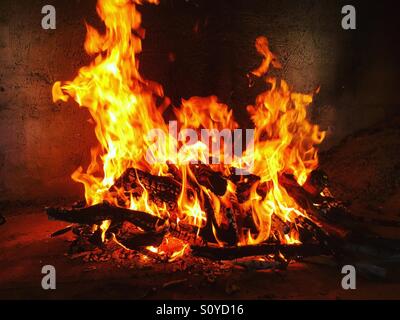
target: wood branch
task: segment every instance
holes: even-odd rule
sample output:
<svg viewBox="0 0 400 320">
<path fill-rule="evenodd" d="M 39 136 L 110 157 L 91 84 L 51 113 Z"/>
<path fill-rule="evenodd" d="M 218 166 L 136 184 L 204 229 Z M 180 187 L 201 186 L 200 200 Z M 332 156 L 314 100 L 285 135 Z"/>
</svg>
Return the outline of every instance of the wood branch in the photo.
<svg viewBox="0 0 400 320">
<path fill-rule="evenodd" d="M 294 245 L 272 244 L 261 244 L 257 245 L 252 245 L 233 247 L 192 246 L 191 248 L 193 256 L 205 257 L 214 260 L 231 260 L 244 257 L 253 256 L 263 256 L 271 254 L 277 254 L 282 253 L 286 259 L 291 259 L 301 257 L 320 255 L 331 255 L 332 253 L 329 249 L 319 244 L 306 244 Z"/>
<path fill-rule="evenodd" d="M 252 174 L 246 175 L 236 175 L 236 168 L 230 168 L 231 173 L 228 178 L 231 181 L 235 183 L 236 187 L 236 193 L 239 203 L 244 203 L 250 198 L 250 194 L 252 189 L 255 184 L 257 184 L 256 190 L 257 194 L 264 198 L 269 190 L 271 189 L 272 185 L 270 182 L 264 182 L 260 183 L 260 177 L 256 175 Z"/>
<path fill-rule="evenodd" d="M 218 240 L 217 242 L 223 242 L 229 246 L 236 245 L 239 239 L 239 230 L 240 230 L 238 222 L 242 214 L 236 195 L 233 193 L 229 195 L 229 204 L 225 203 L 221 203 L 219 210 L 220 219 L 222 220 L 218 224 L 215 217 L 214 209 L 210 207 L 210 215 L 212 215 L 212 226 L 214 230 L 214 234 Z M 216 242 L 215 240 L 212 242 Z"/>
<path fill-rule="evenodd" d="M 222 196 L 224 195 L 227 189 L 227 180 L 222 173 L 213 170 L 209 165 L 201 164 L 190 164 L 190 169 L 196 178 L 199 184 L 205 187 L 215 194 L 215 195 Z"/>
<path fill-rule="evenodd" d="M 237 224 L 236 218 L 239 214 L 237 213 L 238 208 L 234 206 L 231 208 L 226 208 L 225 214 L 228 221 L 228 228 L 226 234 L 227 234 L 226 238 L 228 245 L 234 245 L 238 243 L 239 237 L 238 225 Z"/>
<path fill-rule="evenodd" d="M 108 205 L 107 203 L 104 203 L 80 209 L 69 208 L 58 208 L 50 207 L 45 209 L 50 219 L 59 220 L 74 223 L 85 224 L 89 225 L 98 224 L 105 220 L 120 221 L 127 221 L 146 231 L 154 231 L 165 223 L 165 220 L 147 213 Z"/>
<path fill-rule="evenodd" d="M 56 237 L 64 234 L 70 231 L 72 231 L 72 230 L 74 226 L 75 225 L 70 225 L 66 227 L 52 233 L 51 236 L 52 237 Z"/>
<path fill-rule="evenodd" d="M 178 226 L 174 223 L 168 224 L 165 219 L 160 218 L 141 211 L 137 211 L 113 206 L 112 206 L 105 203 L 79 209 L 55 208 L 46 208 L 46 211 L 50 219 L 65 221 L 67 222 L 91 225 L 95 224 L 100 225 L 103 220 L 112 220 L 112 223 L 120 223 L 124 221 L 127 221 L 138 227 L 146 232 L 156 232 L 163 231 L 170 234 L 172 236 L 189 243 L 190 244 L 202 245 L 205 243 L 201 236 L 197 236 L 198 230 L 196 227 L 180 222 Z"/>
<path fill-rule="evenodd" d="M 181 172 L 177 165 L 168 161 L 166 163 L 168 167 L 168 173 L 172 175 L 173 178 L 177 181 L 181 182 L 182 179 Z"/>
<path fill-rule="evenodd" d="M 249 260 L 240 260 L 235 262 L 234 264 L 245 268 L 250 271 L 265 270 L 282 269 L 286 266 L 280 261 L 261 260 L 257 259 L 253 259 Z"/>
<path fill-rule="evenodd" d="M 296 226 L 300 236 L 300 241 L 303 243 L 307 243 L 314 240 L 319 242 L 323 246 L 335 248 L 338 242 L 342 241 L 342 237 L 333 236 L 323 229 L 323 227 L 310 219 L 310 218 L 302 216 L 298 216 L 295 220 Z"/>
<path fill-rule="evenodd" d="M 190 244 L 191 245 L 205 245 L 206 243 L 202 235 L 198 235 L 198 228 L 191 225 L 180 222 L 179 225 L 175 224 L 176 223 L 171 223 L 167 231 L 171 236 L 186 242 Z M 213 239 L 207 239 L 210 241 Z"/>
<path fill-rule="evenodd" d="M 348 236 L 353 230 L 334 221 L 334 219 L 327 219 L 331 215 L 328 213 L 324 213 L 315 206 L 313 202 L 314 197 L 310 194 L 298 184 L 293 175 L 288 174 L 284 174 L 279 177 L 279 182 L 281 186 L 283 186 L 290 196 L 295 200 L 298 205 L 302 208 L 312 217 L 316 220 L 323 230 L 324 230 L 329 234 L 338 238 L 344 238 Z"/>
<path fill-rule="evenodd" d="M 176 209 L 177 200 L 181 192 L 182 187 L 181 183 L 177 181 L 173 178 L 168 176 L 157 176 L 135 168 L 128 168 L 116 181 L 109 191 L 117 194 L 121 192 L 125 193 L 127 200 L 131 194 L 135 197 L 141 196 L 144 187 L 148 192 L 150 200 L 159 205 L 166 204 L 168 210 L 172 211 Z"/>
<path fill-rule="evenodd" d="M 316 169 L 311 172 L 303 186 L 304 190 L 306 191 L 313 196 L 318 196 L 327 186 L 328 188 L 328 178 L 326 174 L 323 170 L 319 169 Z"/>
<path fill-rule="evenodd" d="M 274 214 L 273 214 L 271 218 L 271 231 L 272 231 L 275 238 L 280 239 L 282 236 L 283 235 L 289 234 L 292 229 L 293 228 L 294 228 L 293 224 L 287 223 L 282 220 L 278 215 Z"/>
</svg>

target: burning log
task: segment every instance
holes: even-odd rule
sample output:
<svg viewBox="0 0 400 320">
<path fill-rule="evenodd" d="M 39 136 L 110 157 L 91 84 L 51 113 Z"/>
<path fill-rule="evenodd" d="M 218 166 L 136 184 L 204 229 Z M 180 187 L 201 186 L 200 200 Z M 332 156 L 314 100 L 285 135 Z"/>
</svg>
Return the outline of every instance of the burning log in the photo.
<svg viewBox="0 0 400 320">
<path fill-rule="evenodd" d="M 252 189 L 255 184 L 257 184 L 256 190 L 257 194 L 264 198 L 272 186 L 272 184 L 268 182 L 264 182 L 260 183 L 260 177 L 256 175 L 252 174 L 246 175 L 237 175 L 235 172 L 236 168 L 230 168 L 231 175 L 227 178 L 236 185 L 236 193 L 239 203 L 243 203 L 249 200 L 250 194 Z"/>
<path fill-rule="evenodd" d="M 205 187 L 218 196 L 223 196 L 227 189 L 227 180 L 222 173 L 214 171 L 208 165 L 202 164 L 190 164 L 190 168 L 192 172 L 196 178 L 199 184 Z"/>
<path fill-rule="evenodd" d="M 297 182 L 294 176 L 290 174 L 284 174 L 279 176 L 278 180 L 280 185 L 284 187 L 288 194 L 294 199 L 299 206 L 305 210 L 310 210 L 314 209 L 313 202 L 314 197 L 310 194 L 301 186 Z"/>
<path fill-rule="evenodd" d="M 168 234 L 176 238 L 186 242 L 190 244 L 199 245 L 203 245 L 205 244 L 205 240 L 203 239 L 207 239 L 201 231 L 199 236 L 198 234 L 197 236 L 198 230 L 198 228 L 191 225 L 180 222 L 179 225 L 172 223 L 169 226 L 168 230 Z"/>
<path fill-rule="evenodd" d="M 307 212 L 310 216 L 314 218 L 327 233 L 338 238 L 343 238 L 347 237 L 352 230 L 344 226 L 339 224 L 332 220 L 333 219 L 328 220 L 329 214 L 323 214 L 314 204 L 315 197 L 308 193 L 303 187 L 298 184 L 293 175 L 284 174 L 279 177 L 279 182 L 285 189 L 289 195 L 295 200 L 297 204 Z"/>
<path fill-rule="evenodd" d="M 166 163 L 168 167 L 168 173 L 172 175 L 173 178 L 177 181 L 181 181 L 182 179 L 181 172 L 176 164 L 169 162 L 171 161 L 166 161 L 168 162 Z"/>
<path fill-rule="evenodd" d="M 155 231 L 160 226 L 164 225 L 165 220 L 144 212 L 111 206 L 106 203 L 103 203 L 79 209 L 55 208 L 50 207 L 45 209 L 50 219 L 65 221 L 75 223 L 91 225 L 96 224 L 101 224 L 103 220 L 122 221 L 127 221 L 146 231 Z"/>
<path fill-rule="evenodd" d="M 304 190 L 306 191 L 310 194 L 315 197 L 319 195 L 328 185 L 328 178 L 326 174 L 323 170 L 319 169 L 316 169 L 311 172 L 303 186 Z"/>
<path fill-rule="evenodd" d="M 252 256 L 264 256 L 272 254 L 279 255 L 279 253 L 283 254 L 286 259 L 319 255 L 332 255 L 332 251 L 329 249 L 319 244 L 295 244 L 291 245 L 281 244 L 261 244 L 257 245 L 252 245 L 228 247 L 195 246 L 190 247 L 194 256 L 205 257 L 214 260 L 232 260 L 234 259 Z"/>
<path fill-rule="evenodd" d="M 145 188 L 149 194 L 149 199 L 158 204 L 166 203 L 168 210 L 173 211 L 176 207 L 178 198 L 181 192 L 182 187 L 181 183 L 177 181 L 173 178 L 168 176 L 156 176 L 135 168 L 128 168 L 116 181 L 109 191 L 117 193 L 120 189 L 125 193 L 127 200 L 131 194 L 134 196 L 140 196 L 143 192 L 143 188 Z"/>
<path fill-rule="evenodd" d="M 300 240 L 304 243 L 314 240 L 318 241 L 322 245 L 328 247 L 335 247 L 334 243 L 342 239 L 342 238 L 333 237 L 313 221 L 306 217 L 298 216 L 295 220 L 297 229 L 299 230 Z"/>
<path fill-rule="evenodd" d="M 228 228 L 227 232 L 228 238 L 227 236 L 228 242 L 227 240 L 228 245 L 233 245 L 237 243 L 239 234 L 238 228 L 236 220 L 237 213 L 235 213 L 233 208 L 227 208 L 226 211 L 226 217 L 228 221 Z"/>
<path fill-rule="evenodd" d="M 224 215 L 224 219 L 220 225 L 217 224 L 215 217 L 213 219 L 213 227 L 215 230 L 216 237 L 217 237 L 219 242 L 223 242 L 231 246 L 237 244 L 239 239 L 239 228 L 238 221 L 241 215 L 241 210 L 237 198 L 235 194 L 231 194 L 229 198 L 230 205 L 228 206 L 222 205 L 220 209 L 220 214 Z M 214 215 L 214 212 L 211 213 Z"/>
<path fill-rule="evenodd" d="M 285 244 L 270 242 L 257 245 L 236 246 L 240 235 L 247 227 L 245 220 L 246 216 L 241 210 L 240 204 L 247 199 L 255 183 L 257 183 L 257 193 L 267 192 L 268 184 L 259 184 L 260 179 L 256 176 L 229 177 L 237 185 L 236 194 L 232 194 L 228 205 L 224 203 L 220 209 L 225 218 L 221 226 L 217 224 L 212 203 L 202 189 L 191 185 L 189 178 L 189 190 L 197 192 L 207 216 L 207 225 L 199 230 L 198 227 L 187 224 L 182 219 L 178 224 L 171 220 L 162 218 L 143 212 L 115 206 L 105 203 L 84 207 L 80 204 L 72 208 L 46 208 L 49 218 L 77 224 L 99 225 L 106 220 L 111 220 L 107 236 L 117 234 L 114 239 L 126 248 L 140 252 L 153 259 L 160 260 L 159 255 L 145 248 L 149 246 L 158 247 L 167 234 L 190 244 L 193 255 L 218 260 L 229 260 L 251 256 L 263 256 L 274 255 L 277 260 L 282 255 L 288 260 L 303 257 L 346 253 L 345 240 L 361 233 L 350 233 L 346 223 L 354 220 L 345 209 L 337 205 L 334 199 L 321 197 L 320 188 L 326 187 L 322 173 L 315 172 L 312 178 L 308 179 L 305 186 L 300 186 L 292 175 L 285 174 L 279 177 L 279 182 L 293 199 L 308 213 L 309 217 L 299 216 L 291 223 L 284 222 L 277 215 L 273 215 L 271 221 L 276 239 L 282 240 L 280 236 L 289 234 L 294 228 L 298 231 L 302 244 Z M 127 169 L 110 190 L 112 192 L 123 192 L 134 195 L 142 193 L 144 189 L 148 191 L 150 200 L 167 204 L 169 209 L 176 208 L 182 187 L 177 170 L 174 177 L 155 176 L 137 169 Z M 227 179 L 219 173 L 204 165 L 195 165 L 190 168 L 200 184 L 220 196 L 225 195 L 227 188 Z M 145 231 L 123 236 L 118 232 L 124 220 Z M 93 232 L 84 236 L 93 244 L 102 246 L 103 231 L 99 228 Z M 76 228 L 71 225 L 52 234 L 52 236 L 60 235 Z M 374 247 L 386 248 L 386 242 L 375 239 Z M 216 247 L 207 243 L 216 243 L 216 238 L 225 243 L 227 247 Z M 361 243 L 369 243 L 368 237 L 357 239 Z M 266 268 L 275 264 L 266 263 Z M 341 221 L 347 222 L 342 226 Z M 327 207 L 331 211 L 324 211 Z"/>
<path fill-rule="evenodd" d="M 181 222 L 177 225 L 173 223 L 169 224 L 166 220 L 141 211 L 132 210 L 108 205 L 107 203 L 104 203 L 88 207 L 79 209 L 55 208 L 46 208 L 46 211 L 50 219 L 52 219 L 75 223 L 90 225 L 98 224 L 99 225 L 105 220 L 110 220 L 116 223 L 127 221 L 146 232 L 161 232 L 168 233 L 172 236 L 192 244 L 203 245 L 204 243 L 203 239 L 197 235 L 197 228 L 193 226 Z"/>
</svg>

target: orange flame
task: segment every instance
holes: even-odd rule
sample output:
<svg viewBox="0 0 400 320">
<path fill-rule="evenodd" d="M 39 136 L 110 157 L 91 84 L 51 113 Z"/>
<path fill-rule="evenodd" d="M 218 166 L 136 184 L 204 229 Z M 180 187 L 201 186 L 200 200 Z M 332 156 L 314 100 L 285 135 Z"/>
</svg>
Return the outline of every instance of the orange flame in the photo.
<svg viewBox="0 0 400 320">
<path fill-rule="evenodd" d="M 136 9 L 141 0 L 98 0 L 97 11 L 107 30 L 102 34 L 90 25 L 86 25 L 87 34 L 84 46 L 86 52 L 94 58 L 91 64 L 81 68 L 73 81 L 57 82 L 53 85 L 53 100 L 67 101 L 70 96 L 82 107 L 87 108 L 96 124 L 95 133 L 100 145 L 91 150 L 91 162 L 85 172 L 81 166 L 71 175 L 74 180 L 84 184 L 87 204 L 92 205 L 106 200 L 116 205 L 122 206 L 108 190 L 127 168 L 133 167 L 158 175 L 167 175 L 167 161 L 176 162 L 182 177 L 182 188 L 178 203 L 178 218 L 200 228 L 206 224 L 206 216 L 202 197 L 195 194 L 192 198 L 187 197 L 188 179 L 196 181 L 187 163 L 191 160 L 206 160 L 210 157 L 222 158 L 218 149 L 210 152 L 203 140 L 189 145 L 171 133 L 162 115 L 168 102 L 167 98 L 162 105 L 157 105 L 156 99 L 164 96 L 162 87 L 156 83 L 145 79 L 140 75 L 138 55 L 141 51 L 144 31 L 141 27 L 141 15 Z M 292 173 L 300 184 L 304 183 L 308 175 L 318 164 L 316 145 L 322 142 L 325 134 L 307 120 L 307 107 L 312 103 L 312 95 L 292 92 L 285 81 L 266 77 L 266 82 L 272 87 L 256 97 L 255 104 L 246 108 L 255 126 L 254 149 L 245 151 L 241 157 L 233 159 L 233 163 L 216 166 L 217 170 L 226 173 L 232 165 L 240 166 L 244 163 L 253 163 L 254 173 L 261 178 L 258 183 L 269 182 L 272 186 L 262 198 L 254 186 L 248 201 L 240 205 L 240 211 L 245 212 L 250 210 L 258 233 L 242 232 L 239 244 L 257 244 L 270 237 L 272 215 L 277 215 L 284 221 L 292 221 L 298 215 L 306 214 L 277 182 L 282 173 Z M 216 97 L 194 97 L 182 101 L 182 107 L 174 109 L 178 127 L 182 130 L 188 129 L 235 130 L 238 126 L 229 107 L 219 102 Z M 256 41 L 256 49 L 264 57 L 260 67 L 252 72 L 255 76 L 263 77 L 270 67 L 281 68 L 280 62 L 268 47 L 268 39 L 260 36 Z M 144 191 L 140 198 L 129 197 L 124 207 L 137 210 L 142 210 L 157 216 L 171 216 L 165 206 L 156 205 L 149 200 L 148 192 Z M 199 185 L 204 197 L 208 197 L 213 206 L 217 223 L 223 222 L 220 213 L 221 202 L 229 202 L 229 195 L 235 194 L 235 188 L 229 183 L 226 195 L 221 199 Z M 151 148 L 155 138 L 145 135 L 155 127 L 164 132 L 163 148 Z M 150 164 L 146 159 L 146 152 L 149 148 L 158 162 Z M 299 242 L 294 234 L 282 236 L 283 241 L 290 243 Z M 182 245 L 172 260 L 184 253 L 186 245 Z M 103 233 L 108 229 L 109 221 L 101 226 Z M 184 146 L 176 153 L 168 151 L 177 150 L 177 146 Z M 154 0 L 146 0 L 150 3 L 159 3 Z M 158 252 L 156 247 L 149 250 Z"/>
</svg>

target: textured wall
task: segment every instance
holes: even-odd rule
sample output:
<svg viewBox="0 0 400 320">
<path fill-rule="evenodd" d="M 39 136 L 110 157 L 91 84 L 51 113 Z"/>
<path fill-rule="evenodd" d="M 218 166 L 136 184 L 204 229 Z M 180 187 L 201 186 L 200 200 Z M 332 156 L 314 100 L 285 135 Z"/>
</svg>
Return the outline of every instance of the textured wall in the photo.
<svg viewBox="0 0 400 320">
<path fill-rule="evenodd" d="M 244 110 L 261 87 L 260 83 L 249 89 L 246 74 L 261 61 L 253 48 L 255 37 L 263 34 L 269 37 L 272 50 L 278 54 L 284 66 L 282 74 L 296 90 L 309 91 L 321 84 L 321 92 L 312 110 L 313 118 L 330 131 L 328 146 L 350 132 L 366 126 L 391 113 L 397 106 L 395 66 L 398 46 L 391 20 L 386 21 L 383 17 L 384 4 L 372 10 L 360 9 L 359 30 L 346 32 L 340 29 L 340 7 L 337 1 L 293 0 L 214 1 L 188 0 L 161 0 L 161 5 L 143 7 L 144 25 L 147 31 L 141 68 L 146 77 L 160 82 L 165 88 L 165 92 L 177 104 L 181 97 L 216 94 L 226 103 L 232 106 L 243 124 L 247 123 Z M 72 79 L 78 68 L 89 61 L 83 52 L 84 19 L 92 24 L 101 25 L 95 15 L 95 0 L 76 0 L 20 1 L 2 0 L 0 7 L 0 200 L 44 200 L 62 197 L 73 198 L 82 194 L 82 188 L 70 180 L 70 175 L 77 166 L 87 164 L 90 146 L 95 144 L 93 126 L 88 122 L 89 114 L 72 103 L 54 105 L 51 100 L 51 86 L 54 81 Z M 41 30 L 41 6 L 52 3 L 57 9 L 57 30 Z M 172 52 L 175 57 L 174 63 L 169 60 Z"/>
<path fill-rule="evenodd" d="M 70 79 L 78 67 L 83 64 L 85 59 L 80 45 L 84 39 L 84 28 L 81 17 L 75 15 L 79 7 L 72 1 L 59 12 L 57 30 L 46 31 L 41 28 L 41 9 L 45 1 L 33 1 L 28 4 L 26 1 L 2 1 L 0 24 L 0 59 L 1 63 L 0 80 L 0 191 L 2 200 L 39 200 L 66 195 L 80 194 L 79 188 L 70 180 L 69 175 L 86 157 L 88 144 L 95 142 L 91 127 L 86 121 L 89 117 L 88 113 L 71 105 L 53 105 L 51 98 L 52 83 L 58 79 Z M 76 16 L 71 21 L 66 19 Z"/>
</svg>

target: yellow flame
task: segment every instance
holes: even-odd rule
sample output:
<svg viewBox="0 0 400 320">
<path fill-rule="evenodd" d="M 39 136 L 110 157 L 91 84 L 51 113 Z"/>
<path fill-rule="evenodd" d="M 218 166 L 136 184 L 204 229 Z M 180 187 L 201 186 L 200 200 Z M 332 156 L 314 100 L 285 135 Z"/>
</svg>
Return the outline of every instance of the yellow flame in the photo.
<svg viewBox="0 0 400 320">
<path fill-rule="evenodd" d="M 92 205 L 106 201 L 135 210 L 141 210 L 157 216 L 168 217 L 173 215 L 181 221 L 202 228 L 206 224 L 205 197 L 211 203 L 218 226 L 224 222 L 223 206 L 228 207 L 230 196 L 235 194 L 234 183 L 228 183 L 228 189 L 224 197 L 219 197 L 199 185 L 200 194 L 188 192 L 190 183 L 197 182 L 187 163 L 190 159 L 204 161 L 212 157 L 224 159 L 220 153 L 224 150 L 209 150 L 202 141 L 192 144 L 187 144 L 169 131 L 169 127 L 162 116 L 168 104 L 168 98 L 158 105 L 159 99 L 164 97 L 163 89 L 159 84 L 145 79 L 140 75 L 138 55 L 141 51 L 144 32 L 141 26 L 141 15 L 136 9 L 141 0 L 98 0 L 97 11 L 105 26 L 105 34 L 101 33 L 90 25 L 86 25 L 87 32 L 84 48 L 93 59 L 90 65 L 81 68 L 73 81 L 57 82 L 53 85 L 53 101 L 67 101 L 70 96 L 81 106 L 88 109 L 96 125 L 95 132 L 99 145 L 91 150 L 91 163 L 85 171 L 81 166 L 72 175 L 73 180 L 84 184 L 87 204 Z M 284 221 L 292 221 L 298 215 L 306 215 L 279 183 L 279 177 L 284 173 L 293 174 L 299 184 L 303 184 L 309 174 L 318 164 L 316 145 L 323 141 L 325 134 L 307 119 L 307 110 L 313 99 L 312 95 L 292 92 L 285 81 L 265 76 L 271 66 L 277 69 L 281 66 L 275 54 L 271 52 L 266 37 L 258 37 L 255 45 L 263 60 L 259 68 L 251 72 L 258 77 L 263 77 L 270 87 L 257 96 L 255 103 L 246 109 L 255 127 L 254 150 L 245 151 L 242 156 L 234 158 L 234 165 L 240 166 L 254 162 L 254 173 L 261 178 L 259 183 L 253 186 L 249 200 L 239 206 L 240 214 L 251 212 L 257 234 L 242 230 L 239 244 L 257 244 L 269 238 L 271 231 L 271 218 L 276 214 Z M 125 189 L 112 194 L 108 190 L 125 170 L 132 167 L 159 175 L 167 175 L 167 161 L 176 163 L 182 177 L 182 187 L 178 201 L 178 212 L 169 212 L 165 206 L 151 202 L 148 193 L 144 187 L 143 192 L 139 197 L 125 196 Z M 177 122 L 177 130 L 193 129 L 197 132 L 202 129 L 235 130 L 238 126 L 229 107 L 221 103 L 214 97 L 194 97 L 182 101 L 180 108 L 174 108 Z M 145 135 L 155 127 L 165 134 L 165 141 L 159 141 L 163 148 L 152 148 L 155 139 Z M 267 190 L 265 196 L 259 196 L 256 185 L 267 181 L 272 187 Z M 231 164 L 222 164 L 212 168 L 223 173 L 229 172 Z M 280 237 L 287 243 L 296 243 L 296 233 Z M 145 160 L 147 150 L 152 150 L 152 156 L 160 161 L 151 164 Z M 101 227 L 104 236 L 110 223 L 104 221 Z M 126 201 L 124 205 L 117 201 L 118 196 Z M 156 248 L 147 248 L 152 251 L 159 253 Z M 149 4 L 159 2 L 154 0 L 148 0 Z M 177 154 L 170 151 L 177 150 Z"/>
<path fill-rule="evenodd" d="M 102 232 L 101 237 L 103 243 L 105 240 L 106 232 L 111 224 L 111 220 L 104 220 L 100 226 L 100 228 Z"/>
</svg>

